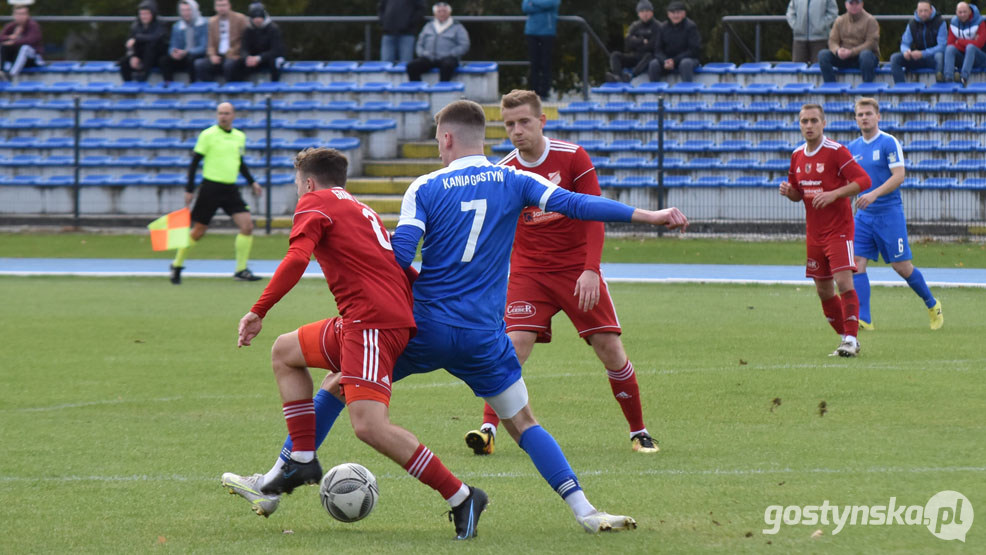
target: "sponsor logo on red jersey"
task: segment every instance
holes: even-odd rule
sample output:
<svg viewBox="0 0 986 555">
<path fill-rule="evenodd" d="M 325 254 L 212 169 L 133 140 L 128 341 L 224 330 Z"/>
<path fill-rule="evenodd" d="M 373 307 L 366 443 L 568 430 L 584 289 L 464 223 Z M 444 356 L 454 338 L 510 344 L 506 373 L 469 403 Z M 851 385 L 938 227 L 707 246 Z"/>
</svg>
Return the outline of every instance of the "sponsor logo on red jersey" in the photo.
<svg viewBox="0 0 986 555">
<path fill-rule="evenodd" d="M 530 318 L 536 314 L 536 308 L 530 303 L 526 301 L 514 301 L 507 306 L 506 311 L 507 318 Z"/>
<path fill-rule="evenodd" d="M 807 265 L 806 265 L 809 270 L 817 270 L 819 266 L 819 264 L 815 259 L 809 258 L 807 260 Z"/>
</svg>

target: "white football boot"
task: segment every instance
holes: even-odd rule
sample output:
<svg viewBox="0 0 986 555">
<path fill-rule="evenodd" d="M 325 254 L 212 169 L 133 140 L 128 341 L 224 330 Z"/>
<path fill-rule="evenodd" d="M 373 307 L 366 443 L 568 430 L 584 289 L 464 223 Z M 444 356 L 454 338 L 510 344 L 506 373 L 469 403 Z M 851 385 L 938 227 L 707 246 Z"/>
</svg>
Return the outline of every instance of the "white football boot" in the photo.
<svg viewBox="0 0 986 555">
<path fill-rule="evenodd" d="M 247 477 L 228 472 L 222 475 L 221 483 L 229 493 L 238 495 L 250 502 L 252 510 L 257 514 L 266 518 L 276 511 L 280 500 L 280 495 L 262 494 L 261 489 L 263 482 L 263 474 L 257 474 Z"/>
<path fill-rule="evenodd" d="M 637 525 L 635 520 L 629 516 L 613 515 L 600 511 L 596 511 L 584 517 L 575 517 L 580 525 L 589 533 L 594 533 L 610 531 L 629 530 L 635 529 Z"/>
</svg>

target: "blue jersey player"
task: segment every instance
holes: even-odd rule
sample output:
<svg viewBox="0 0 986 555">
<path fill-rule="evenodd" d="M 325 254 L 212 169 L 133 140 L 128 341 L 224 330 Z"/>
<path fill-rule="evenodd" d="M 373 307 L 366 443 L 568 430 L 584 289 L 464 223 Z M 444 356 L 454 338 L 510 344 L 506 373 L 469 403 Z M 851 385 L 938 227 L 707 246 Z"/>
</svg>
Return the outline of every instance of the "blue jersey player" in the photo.
<svg viewBox="0 0 986 555">
<path fill-rule="evenodd" d="M 868 193 L 860 195 L 856 202 L 855 233 L 854 241 L 856 270 L 854 281 L 860 304 L 860 328 L 874 329 L 870 308 L 870 285 L 866 269 L 868 260 L 876 260 L 882 256 L 924 302 L 929 312 L 931 330 L 942 328 L 943 320 L 941 304 L 932 294 L 919 270 L 913 266 L 899 187 L 904 180 L 905 166 L 901 147 L 896 138 L 879 129 L 880 112 L 878 102 L 872 98 L 860 98 L 855 105 L 855 118 L 862 135 L 848 145 L 850 152 L 870 177 L 873 185 Z"/>
<path fill-rule="evenodd" d="M 423 238 L 421 271 L 413 285 L 416 334 L 394 366 L 393 380 L 442 368 L 464 381 L 496 411 L 508 432 L 528 455 L 541 475 L 570 507 L 578 523 L 589 533 L 636 528 L 634 518 L 601 512 L 589 503 L 574 473 L 555 439 L 537 423 L 528 403 L 528 395 L 517 356 L 505 330 L 503 315 L 506 299 L 509 258 L 519 213 L 530 204 L 577 219 L 647 223 L 680 230 L 687 227 L 687 218 L 676 208 L 654 211 L 637 209 L 604 198 L 572 193 L 535 174 L 489 163 L 483 153 L 486 120 L 481 105 L 464 100 L 452 102 L 436 114 L 436 138 L 445 168 L 416 179 L 405 193 L 398 227 L 390 240 L 397 262 L 406 269 L 412 263 L 419 241 Z M 335 395 L 339 374 L 328 374 L 314 403 L 316 415 L 316 446 L 323 441 L 342 407 Z M 278 497 L 239 486 L 230 490 L 256 505 L 264 505 L 267 516 L 277 507 Z M 267 475 L 277 474 L 291 445 L 289 437 L 281 456 Z"/>
</svg>

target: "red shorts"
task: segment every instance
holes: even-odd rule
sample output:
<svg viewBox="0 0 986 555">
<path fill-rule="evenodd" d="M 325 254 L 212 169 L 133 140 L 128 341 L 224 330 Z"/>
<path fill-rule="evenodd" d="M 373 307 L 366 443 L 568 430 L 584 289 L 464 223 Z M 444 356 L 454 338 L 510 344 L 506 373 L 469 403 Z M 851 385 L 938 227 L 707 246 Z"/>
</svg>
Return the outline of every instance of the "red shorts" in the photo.
<svg viewBox="0 0 986 555">
<path fill-rule="evenodd" d="M 834 273 L 847 270 L 855 271 L 856 267 L 854 260 L 854 248 L 852 239 L 837 238 L 823 245 L 807 245 L 806 277 L 822 279 L 827 279 L 833 277 Z"/>
<path fill-rule="evenodd" d="M 575 327 L 580 337 L 585 339 L 594 334 L 604 332 L 621 333 L 621 328 L 606 284 L 601 276 L 599 300 L 596 306 L 586 313 L 578 305 L 578 296 L 574 294 L 576 283 L 583 270 L 532 274 L 523 273 L 510 275 L 505 315 L 506 331 L 531 331 L 539 334 L 535 342 L 546 343 L 551 341 L 551 319 L 558 311 L 564 311 Z"/>
<path fill-rule="evenodd" d="M 404 349 L 411 336 L 411 330 L 407 328 L 377 329 L 347 329 L 341 316 L 304 325 L 298 329 L 299 340 L 307 366 L 328 369 L 342 374 L 341 382 L 347 404 L 360 399 L 374 400 L 389 405 L 394 364 Z"/>
</svg>

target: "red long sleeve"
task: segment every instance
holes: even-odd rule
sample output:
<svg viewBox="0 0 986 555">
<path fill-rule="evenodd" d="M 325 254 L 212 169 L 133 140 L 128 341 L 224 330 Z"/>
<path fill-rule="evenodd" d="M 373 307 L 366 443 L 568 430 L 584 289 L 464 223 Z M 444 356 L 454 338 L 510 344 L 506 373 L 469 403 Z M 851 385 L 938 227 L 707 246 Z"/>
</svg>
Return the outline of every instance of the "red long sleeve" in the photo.
<svg viewBox="0 0 986 555">
<path fill-rule="evenodd" d="M 289 291 L 294 287 L 301 278 L 308 266 L 310 258 L 315 246 L 315 242 L 310 237 L 300 236 L 292 242 L 284 258 L 278 266 L 271 280 L 265 288 L 261 296 L 250 311 L 263 318 L 272 307 Z"/>
</svg>

